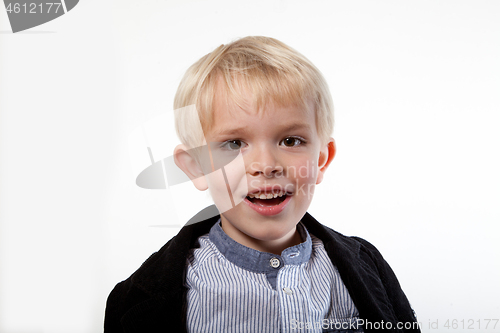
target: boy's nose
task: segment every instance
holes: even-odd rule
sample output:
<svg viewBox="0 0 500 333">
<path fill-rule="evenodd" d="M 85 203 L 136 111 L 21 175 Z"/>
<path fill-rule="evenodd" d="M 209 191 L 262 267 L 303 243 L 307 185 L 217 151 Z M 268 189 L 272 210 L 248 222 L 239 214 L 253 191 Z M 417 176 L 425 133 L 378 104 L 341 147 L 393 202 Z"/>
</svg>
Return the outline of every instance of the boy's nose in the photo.
<svg viewBox="0 0 500 333">
<path fill-rule="evenodd" d="M 269 178 L 279 176 L 283 173 L 283 167 L 278 158 L 276 152 L 271 149 L 261 148 L 263 149 L 256 149 L 252 152 L 249 163 L 248 172 L 253 176 L 262 175 Z"/>
</svg>

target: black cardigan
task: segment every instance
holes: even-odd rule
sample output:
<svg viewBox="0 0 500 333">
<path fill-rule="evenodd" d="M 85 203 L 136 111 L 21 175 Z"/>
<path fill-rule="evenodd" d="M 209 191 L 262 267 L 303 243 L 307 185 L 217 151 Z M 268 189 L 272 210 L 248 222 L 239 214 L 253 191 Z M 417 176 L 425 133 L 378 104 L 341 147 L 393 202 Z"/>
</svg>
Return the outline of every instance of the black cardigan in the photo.
<svg viewBox="0 0 500 333">
<path fill-rule="evenodd" d="M 185 277 L 186 259 L 190 250 L 195 246 L 198 237 L 207 233 L 220 217 L 214 206 L 210 206 L 196 215 L 174 237 L 157 252 L 153 254 L 127 279 L 117 284 L 108 297 L 105 314 L 104 333 L 133 332 L 139 333 L 172 332 L 186 332 L 184 313 L 185 298 L 187 289 L 183 285 Z M 371 323 L 376 328 L 377 323 L 392 322 L 392 332 L 420 332 L 420 329 L 406 330 L 396 330 L 397 323 L 417 322 L 413 311 L 392 270 L 375 247 L 363 239 L 355 237 L 347 237 L 319 223 L 307 212 L 301 221 L 310 233 L 322 240 L 329 257 L 338 270 L 359 312 L 360 318 Z M 213 217 L 197 223 L 191 223 L 207 215 Z M 365 327 L 365 332 L 381 331 L 369 327 Z"/>
</svg>

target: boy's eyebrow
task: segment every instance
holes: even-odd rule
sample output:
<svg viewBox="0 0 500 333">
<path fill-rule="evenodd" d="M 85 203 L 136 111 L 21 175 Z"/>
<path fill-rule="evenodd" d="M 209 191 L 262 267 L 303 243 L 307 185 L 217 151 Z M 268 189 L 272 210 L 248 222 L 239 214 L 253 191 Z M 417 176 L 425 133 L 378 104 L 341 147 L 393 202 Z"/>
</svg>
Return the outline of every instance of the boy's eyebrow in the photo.
<svg viewBox="0 0 500 333">
<path fill-rule="evenodd" d="M 292 124 L 287 124 L 283 126 L 282 127 L 278 125 L 278 130 L 284 132 L 294 131 L 301 130 L 307 130 L 307 131 L 311 130 L 311 126 L 309 124 L 305 123 L 290 123 Z M 217 136 L 227 136 L 244 133 L 248 131 L 248 127 L 236 127 L 238 128 L 233 128 L 225 130 L 226 129 L 214 129 L 214 135 Z"/>
<path fill-rule="evenodd" d="M 239 127 L 237 128 L 233 128 L 225 130 L 226 129 L 214 129 L 214 135 L 217 136 L 228 136 L 244 132 L 247 129 L 244 127 Z"/>
<path fill-rule="evenodd" d="M 280 130 L 285 131 L 305 130 L 311 130 L 311 126 L 307 123 L 292 123 L 287 125 L 282 128 L 280 128 Z"/>
</svg>

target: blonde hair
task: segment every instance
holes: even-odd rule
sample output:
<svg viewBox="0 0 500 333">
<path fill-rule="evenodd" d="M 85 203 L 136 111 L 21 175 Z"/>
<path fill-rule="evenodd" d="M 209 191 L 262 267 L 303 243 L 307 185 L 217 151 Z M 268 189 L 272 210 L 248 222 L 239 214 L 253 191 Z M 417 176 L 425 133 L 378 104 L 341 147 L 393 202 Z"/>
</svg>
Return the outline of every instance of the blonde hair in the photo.
<svg viewBox="0 0 500 333">
<path fill-rule="evenodd" d="M 242 96 L 242 92 L 249 91 L 253 99 L 253 106 L 260 111 L 267 103 L 274 103 L 279 106 L 300 105 L 306 107 L 312 102 L 316 116 L 316 125 L 320 139 L 326 142 L 333 130 L 333 104 L 328 86 L 320 71 L 305 57 L 285 44 L 273 38 L 256 36 L 242 38 L 228 44 L 220 46 L 210 53 L 201 58 L 188 69 L 180 83 L 174 101 L 174 109 L 184 108 L 188 106 L 194 106 L 193 110 L 197 111 L 201 126 L 193 123 L 193 115 L 188 112 L 176 112 L 176 130 L 181 142 L 190 147 L 200 146 L 204 138 L 203 132 L 211 128 L 213 121 L 213 112 L 214 96 L 218 93 L 226 98 L 226 102 L 233 102 L 240 106 L 245 102 Z"/>
</svg>

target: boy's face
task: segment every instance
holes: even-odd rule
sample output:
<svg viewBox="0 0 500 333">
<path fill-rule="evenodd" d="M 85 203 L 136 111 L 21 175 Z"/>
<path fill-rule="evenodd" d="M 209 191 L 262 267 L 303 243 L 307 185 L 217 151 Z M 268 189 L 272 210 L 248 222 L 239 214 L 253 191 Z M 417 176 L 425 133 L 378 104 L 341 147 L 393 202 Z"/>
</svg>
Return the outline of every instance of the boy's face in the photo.
<svg viewBox="0 0 500 333">
<path fill-rule="evenodd" d="M 290 106 L 282 107 L 269 105 L 260 113 L 250 107 L 246 110 L 220 102 L 220 98 L 216 98 L 214 105 L 214 123 L 210 130 L 205 133 L 206 141 L 211 143 L 211 155 L 215 158 L 221 156 L 238 155 L 243 158 L 243 163 L 230 163 L 224 169 L 226 174 L 216 173 L 206 176 L 207 183 L 215 203 L 221 212 L 221 221 L 224 231 L 232 238 L 238 242 L 249 247 L 259 249 L 286 243 L 295 235 L 296 225 L 304 215 L 311 202 L 315 187 L 322 179 L 323 175 L 335 152 L 333 138 L 328 142 L 321 142 L 317 132 L 315 115 L 311 107 Z M 228 189 L 234 200 L 234 208 L 227 209 Z"/>
</svg>

